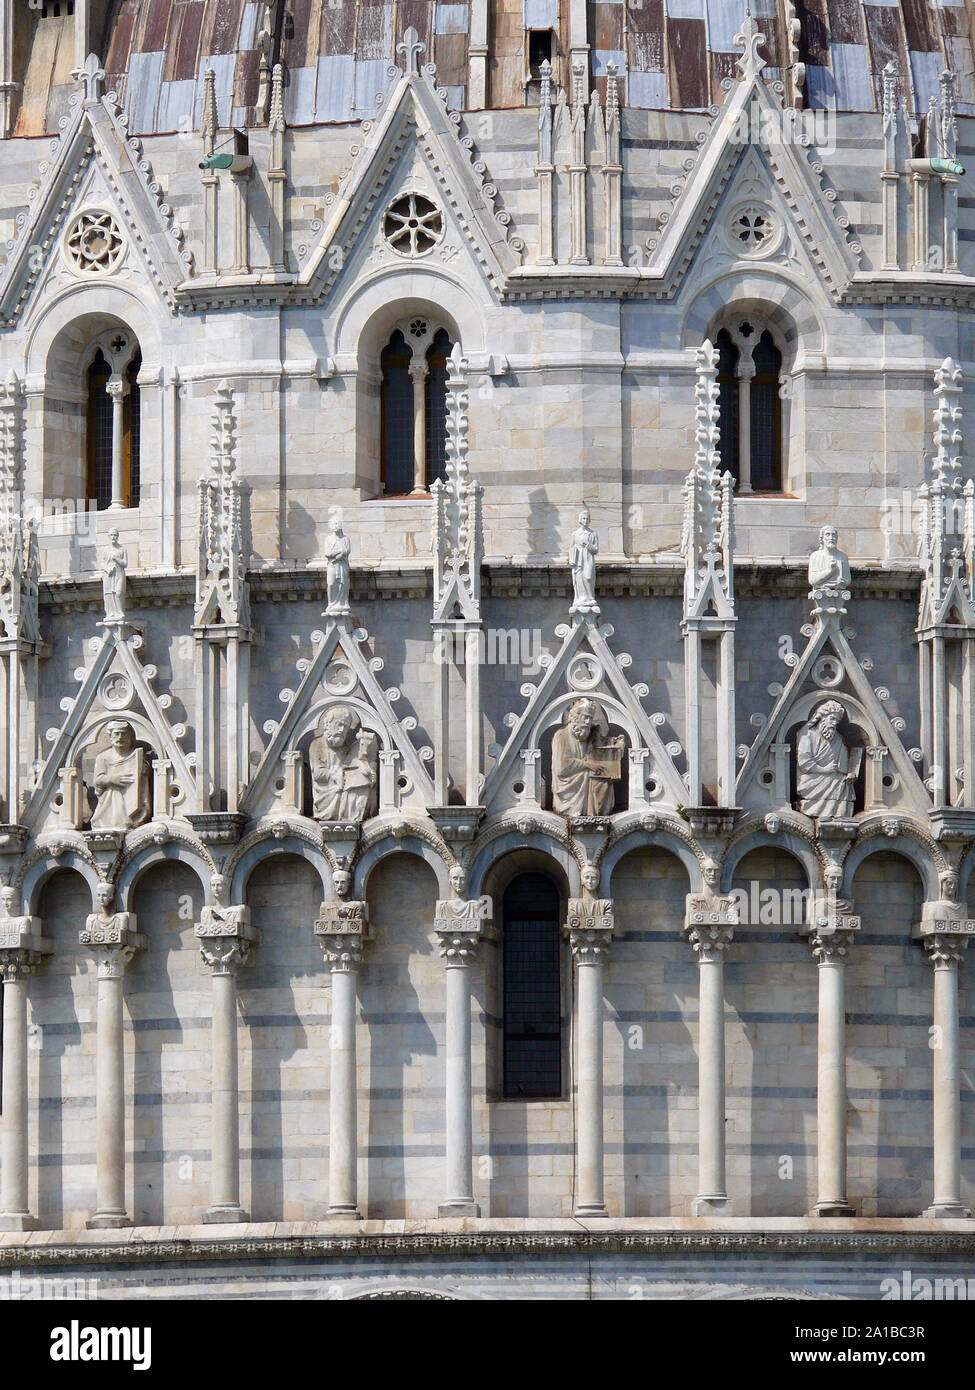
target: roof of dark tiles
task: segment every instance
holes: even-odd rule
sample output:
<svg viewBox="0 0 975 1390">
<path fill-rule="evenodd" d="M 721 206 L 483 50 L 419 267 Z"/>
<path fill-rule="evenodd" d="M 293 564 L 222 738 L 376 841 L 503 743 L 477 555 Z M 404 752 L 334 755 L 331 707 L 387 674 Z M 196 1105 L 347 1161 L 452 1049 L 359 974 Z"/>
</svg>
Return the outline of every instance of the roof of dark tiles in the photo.
<svg viewBox="0 0 975 1390">
<path fill-rule="evenodd" d="M 454 108 L 465 107 L 472 0 L 162 0 L 102 0 L 103 30 L 98 48 L 112 89 L 120 93 L 134 134 L 198 129 L 203 72 L 214 68 L 221 125 L 263 123 L 267 64 L 281 60 L 286 70 L 286 115 L 292 125 L 346 122 L 372 114 L 405 29 L 416 27 Z M 799 59 L 806 64 L 805 105 L 840 111 L 873 111 L 878 108 L 880 75 L 886 63 L 895 62 L 909 110 L 923 114 L 946 66 L 956 73 L 959 110 L 975 112 L 975 0 L 750 0 L 750 8 L 766 36 L 764 54 L 775 79 L 789 61 L 788 20 L 799 18 Z M 721 100 L 721 81 L 735 71 L 736 38 L 747 0 L 588 0 L 588 35 L 592 71 L 598 79 L 612 60 L 623 75 L 621 94 L 630 107 L 698 109 Z M 42 0 L 41 9 L 28 8 L 18 46 L 23 90 L 13 134 L 36 135 L 55 130 L 67 102 L 76 51 L 72 0 Z M 490 15 L 489 104 L 495 108 L 525 105 L 528 30 L 551 30 L 556 78 L 566 83 L 569 0 L 487 0 Z"/>
</svg>

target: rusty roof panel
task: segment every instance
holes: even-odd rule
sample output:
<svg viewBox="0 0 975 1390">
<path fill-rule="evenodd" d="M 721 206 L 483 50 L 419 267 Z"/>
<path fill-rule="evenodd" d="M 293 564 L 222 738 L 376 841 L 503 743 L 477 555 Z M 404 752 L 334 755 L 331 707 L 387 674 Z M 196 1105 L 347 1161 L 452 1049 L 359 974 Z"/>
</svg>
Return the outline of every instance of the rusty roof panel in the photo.
<svg viewBox="0 0 975 1390">
<path fill-rule="evenodd" d="M 383 0 L 361 0 L 358 6 L 354 53 L 355 58 L 360 61 L 377 60 L 381 58 L 388 60 L 391 55 L 392 17 L 392 6 Z"/>
<path fill-rule="evenodd" d="M 863 44 L 865 39 L 860 0 L 827 0 L 827 9 L 829 21 L 830 39 L 833 44 L 850 45 Z"/>
<path fill-rule="evenodd" d="M 438 83 L 447 88 L 458 87 L 466 87 L 468 42 L 466 32 L 437 34 L 434 43 L 434 59 L 437 67 Z"/>
<path fill-rule="evenodd" d="M 242 5 L 240 0 L 216 0 L 209 8 L 210 25 L 207 40 L 207 49 L 210 55 L 227 55 L 235 51 L 240 30 Z"/>
<path fill-rule="evenodd" d="M 663 0 L 647 0 L 642 7 L 628 7 L 626 16 L 628 65 L 631 71 L 662 73 L 664 69 L 664 15 Z"/>
<path fill-rule="evenodd" d="M 674 103 L 686 109 L 704 109 L 710 102 L 705 25 L 703 19 L 682 19 L 667 17 L 667 40 L 670 62 L 671 98 Z"/>
<path fill-rule="evenodd" d="M 168 81 L 192 79 L 195 75 L 205 9 L 204 0 L 189 0 L 178 12 L 175 34 L 170 47 L 165 75 Z"/>
<path fill-rule="evenodd" d="M 322 12 L 322 22 L 319 41 L 319 50 L 321 54 L 352 54 L 354 46 L 356 13 L 356 7 L 352 0 L 340 0 L 337 4 L 327 6 Z"/>
<path fill-rule="evenodd" d="M 864 4 L 863 11 L 868 39 L 870 59 L 876 93 L 877 78 L 889 61 L 893 63 L 903 71 L 902 44 L 903 31 L 897 12 L 890 6 L 874 4 Z"/>
<path fill-rule="evenodd" d="M 619 3 L 607 3 L 603 0 L 599 0 L 591 6 L 590 41 L 594 50 L 604 53 L 623 52 L 623 25 L 624 15 L 623 6 Z"/>
<path fill-rule="evenodd" d="M 806 0 L 799 10 L 801 29 L 801 48 L 807 65 L 828 66 L 829 56 L 829 26 L 825 0 Z"/>
<path fill-rule="evenodd" d="M 901 11 L 903 15 L 908 49 L 917 52 L 939 52 L 938 28 L 931 6 L 926 0 L 901 0 Z"/>
</svg>

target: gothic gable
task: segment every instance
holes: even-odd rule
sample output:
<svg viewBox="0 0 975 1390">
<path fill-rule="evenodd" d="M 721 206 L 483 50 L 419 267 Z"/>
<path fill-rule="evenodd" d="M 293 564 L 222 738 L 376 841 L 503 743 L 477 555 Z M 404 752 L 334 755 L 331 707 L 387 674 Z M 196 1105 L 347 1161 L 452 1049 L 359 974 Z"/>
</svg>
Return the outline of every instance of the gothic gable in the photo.
<svg viewBox="0 0 975 1390">
<path fill-rule="evenodd" d="M 737 780 L 737 801 L 740 806 L 764 812 L 789 808 L 793 804 L 796 773 L 796 737 L 801 727 L 827 702 L 836 702 L 844 709 L 841 735 L 854 756 L 862 763 L 863 811 L 904 810 L 926 815 L 931 803 L 912 760 L 899 735 L 905 722 L 884 709 L 887 691 L 873 688 L 841 625 L 838 614 L 802 629 L 808 640 L 805 651 L 792 657 L 792 671 L 752 747 L 745 752 L 745 761 Z"/>
<path fill-rule="evenodd" d="M 433 64 L 418 65 L 424 48 L 411 28 L 400 47 L 406 66 L 374 121 L 363 122 L 364 145 L 352 147 L 355 161 L 331 201 L 330 214 L 318 244 L 298 279 L 319 293 L 328 294 L 349 265 L 355 274 L 366 264 L 449 264 L 462 257 L 499 292 L 504 287 L 508 274 L 518 265 L 522 242 L 508 234 L 508 216 L 495 207 L 496 190 L 481 163 L 473 158 L 472 138 L 459 132 L 460 117 L 445 106 L 445 93 L 436 87 Z"/>
<path fill-rule="evenodd" d="M 427 806 L 433 803 L 433 783 L 423 764 L 434 756 L 429 748 L 417 750 L 409 737 L 417 722 L 413 715 L 399 721 L 391 708 L 401 695 L 397 688 L 384 689 L 376 678 L 384 664 L 381 658 L 364 656 L 362 648 L 369 638 L 367 632 L 342 616 L 328 618 L 325 630 L 312 633 L 313 654 L 297 663 L 301 677 L 296 690 L 282 689 L 280 697 L 287 707 L 283 719 L 264 723 L 270 741 L 241 802 L 241 810 L 253 818 L 280 811 L 302 814 L 305 801 L 304 747 L 328 709 L 344 705 L 358 718 L 361 729 L 378 743 L 378 813 L 408 806 Z"/>
<path fill-rule="evenodd" d="M 71 113 L 62 135 L 51 141 L 50 158 L 40 166 L 40 178 L 29 193 L 30 207 L 18 217 L 18 234 L 7 246 L 8 258 L 0 283 L 0 322 L 14 324 L 42 284 L 60 265 L 70 277 L 88 276 L 99 281 L 123 267 L 147 278 L 161 297 L 173 308 L 176 287 L 192 272 L 192 258 L 182 245 L 183 233 L 171 214 L 138 140 L 129 137 L 125 119 L 112 94 L 100 95 L 104 74 L 93 57 L 89 57 L 70 105 Z M 77 225 L 77 214 L 87 209 L 97 216 Z"/>
<path fill-rule="evenodd" d="M 672 760 L 680 751 L 678 744 L 664 745 L 658 730 L 665 720 L 662 715 L 648 716 L 640 703 L 650 692 L 645 684 L 630 685 L 623 673 L 632 661 L 628 654 L 614 655 L 608 644 L 614 629 L 608 624 L 600 626 L 595 613 L 576 614 L 571 625 L 558 625 L 555 634 L 563 639 L 557 654 L 540 658 L 545 673 L 537 686 L 527 684 L 521 688 L 528 701 L 521 715 L 510 714 L 504 719 L 511 731 L 503 749 L 496 749 L 497 762 L 486 778 L 481 801 L 490 811 L 503 811 L 519 805 L 549 809 L 551 789 L 544 785 L 543 757 L 551 730 L 560 727 L 573 703 L 586 698 L 601 706 L 611 730 L 620 730 L 628 748 L 622 766 L 628 810 L 681 807 L 687 800 L 686 787 Z"/>
<path fill-rule="evenodd" d="M 659 237 L 648 244 L 652 253 L 650 271 L 676 291 L 704 242 L 714 243 L 713 255 L 724 254 L 731 263 L 773 253 L 780 259 L 795 259 L 800 245 L 833 298 L 840 298 L 858 269 L 859 245 L 846 237 L 847 221 L 835 207 L 835 193 L 820 182 L 822 170 L 794 131 L 796 112 L 786 111 L 761 72 L 765 65 L 757 50 L 764 41 L 753 20 L 747 17 L 736 40 L 745 47 L 738 65 L 742 76 L 732 86 L 670 211 L 661 218 L 663 226 Z M 763 208 L 781 218 L 781 226 L 766 229 L 767 244 L 764 252 L 755 223 Z M 720 236 L 715 225 L 720 219 L 719 208 L 728 215 Z"/>
<path fill-rule="evenodd" d="M 173 698 L 153 689 L 157 668 L 143 663 L 139 655 L 143 637 L 126 623 L 103 623 L 103 636 L 89 639 L 90 663 L 74 672 L 80 684 L 77 694 L 61 700 L 64 719 L 60 727 L 46 732 L 52 748 L 39 773 L 21 821 L 37 833 L 57 825 L 84 830 L 91 812 L 86 795 L 96 749 L 104 744 L 110 724 L 123 721 L 131 727 L 137 745 L 144 747 L 151 784 L 152 819 L 169 819 L 195 806 L 196 784 L 191 766 L 193 759 L 179 746 L 187 731 L 184 725 L 170 723 L 167 713 Z"/>
</svg>

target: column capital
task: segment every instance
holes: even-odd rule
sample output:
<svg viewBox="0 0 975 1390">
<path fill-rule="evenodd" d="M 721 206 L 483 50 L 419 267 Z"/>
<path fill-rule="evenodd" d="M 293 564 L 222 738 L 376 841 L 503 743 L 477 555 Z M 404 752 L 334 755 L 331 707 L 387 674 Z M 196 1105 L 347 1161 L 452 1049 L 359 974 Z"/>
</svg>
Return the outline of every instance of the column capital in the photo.
<svg viewBox="0 0 975 1390">
<path fill-rule="evenodd" d="M 930 962 L 935 969 L 957 969 L 961 964 L 968 941 L 968 936 L 933 933 L 924 937 L 924 946 Z"/>
<path fill-rule="evenodd" d="M 811 900 L 805 927 L 801 930 L 807 937 L 812 953 L 818 964 L 825 965 L 841 962 L 847 955 L 857 932 L 861 929 L 861 918 L 852 911 L 852 903 L 831 893 L 824 897 L 815 897 Z"/>
<path fill-rule="evenodd" d="M 44 957 L 52 951 L 52 944 L 43 938 L 41 932 L 41 922 L 39 918 L 23 916 L 0 918 L 0 979 L 5 981 L 23 979 L 32 974 L 43 961 Z"/>
<path fill-rule="evenodd" d="M 913 937 L 923 942 L 931 962 L 934 967 L 954 967 L 960 964 L 969 938 L 975 935 L 975 920 L 967 918 L 964 905 L 948 899 L 925 902 L 922 906 L 921 922 L 915 925 L 912 931 Z"/>
<path fill-rule="evenodd" d="M 338 899 L 321 903 L 314 930 L 322 950 L 324 963 L 335 971 L 354 971 L 361 965 L 364 946 L 370 937 L 368 918 L 368 903 L 363 900 Z"/>
<path fill-rule="evenodd" d="M 722 959 L 732 941 L 734 929 L 739 923 L 739 914 L 733 895 L 719 896 L 706 893 L 687 895 L 686 902 L 684 932 L 700 963 L 713 963 Z"/>
<path fill-rule="evenodd" d="M 492 924 L 490 899 L 469 899 L 453 898 L 437 901 L 434 928 L 438 938 L 440 955 L 447 967 L 464 967 L 472 965 L 476 959 L 481 942 L 492 933 Z"/>
<path fill-rule="evenodd" d="M 569 899 L 567 918 L 564 928 L 576 966 L 602 964 L 607 957 L 615 928 L 612 899 L 583 899 Z"/>
<path fill-rule="evenodd" d="M 125 968 L 138 950 L 145 947 L 146 938 L 137 932 L 135 914 L 127 912 L 111 913 L 104 911 L 87 916 L 85 929 L 79 934 L 79 943 L 92 951 L 96 961 L 98 978 L 120 978 L 124 973 Z"/>
<path fill-rule="evenodd" d="M 218 904 L 202 908 L 200 921 L 195 927 L 195 933 L 200 945 L 201 957 L 206 968 L 213 974 L 233 974 L 240 967 L 249 964 L 252 951 L 259 935 L 251 921 L 249 908 L 245 906 L 227 906 Z"/>
</svg>

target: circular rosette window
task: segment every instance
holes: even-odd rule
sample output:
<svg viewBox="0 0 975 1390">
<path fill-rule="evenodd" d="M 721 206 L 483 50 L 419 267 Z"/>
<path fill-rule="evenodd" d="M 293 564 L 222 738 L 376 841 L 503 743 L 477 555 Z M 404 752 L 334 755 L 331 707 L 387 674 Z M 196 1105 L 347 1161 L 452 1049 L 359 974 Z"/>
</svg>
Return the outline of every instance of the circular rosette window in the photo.
<svg viewBox="0 0 975 1390">
<path fill-rule="evenodd" d="M 731 248 L 737 255 L 752 258 L 761 258 L 772 254 L 780 247 L 783 237 L 783 229 L 779 220 L 768 208 L 750 204 L 737 207 L 729 219 L 725 233 Z"/>
<path fill-rule="evenodd" d="M 408 257 L 419 257 L 433 249 L 442 238 L 444 230 L 443 213 L 433 202 L 422 194 L 412 192 L 400 196 L 391 203 L 385 215 L 383 229 L 387 243 L 395 252 Z"/>
<path fill-rule="evenodd" d="M 101 211 L 85 211 L 75 218 L 68 228 L 65 239 L 65 246 L 68 259 L 75 269 L 85 274 L 105 274 L 114 270 L 120 262 L 125 249 L 125 240 L 117 223 L 110 213 Z"/>
</svg>

